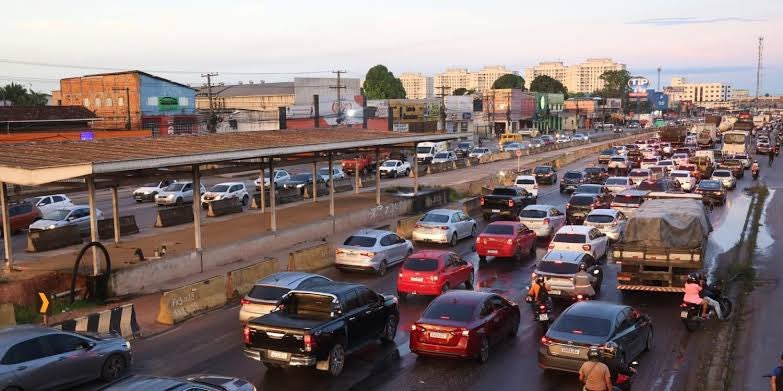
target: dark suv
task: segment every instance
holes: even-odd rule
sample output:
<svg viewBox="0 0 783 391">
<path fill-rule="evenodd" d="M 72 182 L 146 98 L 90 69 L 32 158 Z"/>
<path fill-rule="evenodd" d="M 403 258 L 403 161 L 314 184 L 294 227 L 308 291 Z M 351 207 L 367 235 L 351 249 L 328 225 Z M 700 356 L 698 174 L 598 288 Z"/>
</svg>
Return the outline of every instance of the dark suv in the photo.
<svg viewBox="0 0 783 391">
<path fill-rule="evenodd" d="M 641 190 L 653 192 L 661 192 L 678 193 L 682 193 L 683 191 L 678 181 L 667 178 L 662 178 L 655 180 L 647 180 L 643 181 L 637 186 L 637 190 Z"/>
<path fill-rule="evenodd" d="M 570 225 L 579 225 L 583 223 L 587 215 L 594 209 L 607 209 L 610 207 L 610 203 L 603 199 L 600 195 L 583 193 L 579 193 L 577 194 L 573 194 L 566 205 L 566 222 Z"/>
<path fill-rule="evenodd" d="M 584 183 L 597 184 L 604 184 L 606 180 L 609 176 L 607 169 L 604 167 L 599 167 L 595 166 L 593 167 L 589 167 L 585 168 L 585 179 Z"/>
<path fill-rule="evenodd" d="M 555 184 L 557 181 L 557 173 L 553 166 L 538 166 L 534 168 L 533 174 L 537 184 Z"/>
<path fill-rule="evenodd" d="M 580 184 L 585 183 L 585 176 L 584 172 L 577 170 L 568 170 L 563 177 L 560 183 L 560 188 L 559 186 L 560 194 L 568 190 L 574 191 Z"/>
</svg>

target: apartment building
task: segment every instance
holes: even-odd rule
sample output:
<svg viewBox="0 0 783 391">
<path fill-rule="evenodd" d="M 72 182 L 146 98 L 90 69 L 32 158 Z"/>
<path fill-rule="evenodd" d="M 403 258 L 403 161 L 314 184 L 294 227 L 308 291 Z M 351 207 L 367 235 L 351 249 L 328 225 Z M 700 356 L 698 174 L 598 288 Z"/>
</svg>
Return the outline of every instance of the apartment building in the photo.
<svg viewBox="0 0 783 391">
<path fill-rule="evenodd" d="M 492 66 L 487 66 L 475 73 L 474 73 L 476 81 L 476 90 L 481 92 L 491 89 L 495 81 L 503 75 L 510 74 L 518 75 L 520 73 L 508 69 L 500 65 L 494 65 Z"/>
<path fill-rule="evenodd" d="M 460 68 L 456 68 L 448 69 L 446 72 L 435 75 L 434 80 L 434 89 L 436 93 L 440 92 L 442 86 L 448 87 L 443 89 L 450 93 L 455 89 L 460 88 L 482 92 L 491 89 L 495 81 L 500 77 L 507 74 L 513 74 L 518 75 L 518 72 L 510 70 L 503 66 L 497 65 L 487 66 L 476 72 L 471 72 L 466 69 Z"/>
<path fill-rule="evenodd" d="M 695 103 L 706 102 L 722 102 L 730 100 L 732 96 L 731 86 L 729 85 L 717 82 L 699 83 L 690 83 L 683 77 L 672 77 L 671 86 L 665 88 L 664 93 L 669 96 L 670 102 L 675 102 L 690 101 Z"/>
<path fill-rule="evenodd" d="M 525 69 L 524 76 L 527 88 L 537 76 L 545 75 L 553 78 L 559 81 L 572 93 L 590 93 L 604 88 L 604 82 L 599 78 L 605 71 L 622 70 L 626 68 L 625 64 L 616 63 L 610 58 L 589 58 L 585 62 L 569 66 L 564 65 L 563 62 L 542 62 L 535 66 Z"/>
<path fill-rule="evenodd" d="M 406 92 L 406 99 L 426 99 L 434 97 L 433 78 L 419 73 L 406 72 L 401 74 L 399 78 Z"/>
</svg>

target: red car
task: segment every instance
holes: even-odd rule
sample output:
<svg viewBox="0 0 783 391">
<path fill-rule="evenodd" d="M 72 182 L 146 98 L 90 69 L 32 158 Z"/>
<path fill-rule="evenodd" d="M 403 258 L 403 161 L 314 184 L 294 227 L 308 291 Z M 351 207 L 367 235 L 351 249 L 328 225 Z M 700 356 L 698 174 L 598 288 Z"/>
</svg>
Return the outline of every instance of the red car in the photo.
<svg viewBox="0 0 783 391">
<path fill-rule="evenodd" d="M 512 257 L 517 261 L 521 261 L 525 254 L 535 257 L 535 242 L 536 236 L 535 232 L 529 229 L 522 223 L 511 221 L 497 221 L 489 224 L 485 229 L 476 239 L 476 251 L 479 256 L 480 261 L 485 261 L 487 256 L 504 257 Z"/>
<path fill-rule="evenodd" d="M 410 350 L 419 355 L 444 356 L 462 358 L 475 358 L 482 364 L 488 360 L 490 347 L 508 338 L 515 338 L 520 322 L 520 312 L 517 304 L 496 294 L 474 291 L 452 291 L 438 297 L 431 302 L 418 321 L 411 325 L 409 342 Z"/>
<path fill-rule="evenodd" d="M 450 289 L 464 283 L 467 289 L 473 289 L 474 272 L 473 265 L 466 261 L 453 252 L 440 250 L 426 250 L 416 252 L 407 257 L 401 268 L 397 282 L 397 293 L 399 298 L 404 300 L 408 294 L 427 295 L 436 296 L 446 292 Z"/>
<path fill-rule="evenodd" d="M 11 204 L 8 209 L 10 228 L 11 235 L 12 233 L 28 228 L 32 223 L 41 219 L 42 215 L 41 211 L 31 203 L 27 201 L 22 201 L 22 202 Z M 0 237 L 3 237 L 2 221 L 0 221 Z"/>
</svg>

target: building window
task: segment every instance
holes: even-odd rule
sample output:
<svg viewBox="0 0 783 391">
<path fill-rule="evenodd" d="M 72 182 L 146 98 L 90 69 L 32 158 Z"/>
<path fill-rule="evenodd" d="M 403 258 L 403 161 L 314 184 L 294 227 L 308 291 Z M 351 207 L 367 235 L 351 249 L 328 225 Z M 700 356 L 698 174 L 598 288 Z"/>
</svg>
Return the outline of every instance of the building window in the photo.
<svg viewBox="0 0 783 391">
<path fill-rule="evenodd" d="M 190 105 L 189 104 L 189 99 L 186 97 L 179 97 L 178 100 L 178 105 L 181 107 Z"/>
<path fill-rule="evenodd" d="M 150 106 L 157 106 L 158 104 L 158 98 L 156 97 L 148 97 L 147 101 L 147 105 Z"/>
<path fill-rule="evenodd" d="M 105 106 L 106 105 L 108 107 L 112 107 L 113 103 L 112 98 L 108 97 L 110 98 L 106 98 Z"/>
<path fill-rule="evenodd" d="M 84 98 L 84 103 L 83 103 L 85 107 L 89 107 L 90 105 L 90 103 L 89 98 Z"/>
<path fill-rule="evenodd" d="M 192 133 L 192 123 L 190 120 L 176 119 L 175 119 L 173 124 L 174 132 L 175 134 Z"/>
<path fill-rule="evenodd" d="M 96 98 L 95 100 L 95 104 L 96 108 L 99 107 L 101 107 L 101 98 Z"/>
<path fill-rule="evenodd" d="M 119 97 L 117 101 L 118 106 L 124 106 L 124 99 L 123 97 Z"/>
</svg>

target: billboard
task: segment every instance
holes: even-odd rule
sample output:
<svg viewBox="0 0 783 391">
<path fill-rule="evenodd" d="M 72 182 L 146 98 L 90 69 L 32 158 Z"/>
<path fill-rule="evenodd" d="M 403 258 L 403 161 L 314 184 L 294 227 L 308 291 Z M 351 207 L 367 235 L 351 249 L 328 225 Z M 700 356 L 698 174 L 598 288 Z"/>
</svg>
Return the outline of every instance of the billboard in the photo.
<svg viewBox="0 0 783 391">
<path fill-rule="evenodd" d="M 630 91 L 628 97 L 641 98 L 647 97 L 647 89 L 650 84 L 649 80 L 643 77 L 637 76 L 629 79 L 628 84 Z"/>
<path fill-rule="evenodd" d="M 389 111 L 393 114 L 395 123 L 411 123 L 416 122 L 439 121 L 441 113 L 441 104 L 439 99 L 391 99 L 388 102 Z"/>
<path fill-rule="evenodd" d="M 455 113 L 459 114 L 464 113 L 473 113 L 473 96 L 446 96 L 444 99 L 447 116 L 450 114 Z"/>
<path fill-rule="evenodd" d="M 340 125 L 358 125 L 363 123 L 363 109 L 361 104 L 354 99 L 343 99 L 340 101 L 323 99 L 325 100 L 319 100 L 318 113 L 321 119 L 331 126 Z M 315 110 L 314 105 L 294 105 L 286 107 L 286 119 L 310 119 L 315 117 Z"/>
</svg>

